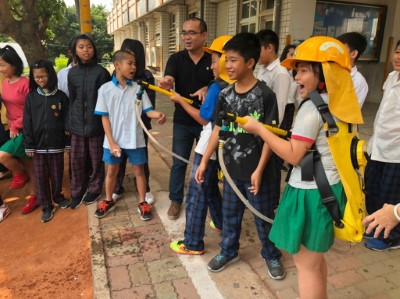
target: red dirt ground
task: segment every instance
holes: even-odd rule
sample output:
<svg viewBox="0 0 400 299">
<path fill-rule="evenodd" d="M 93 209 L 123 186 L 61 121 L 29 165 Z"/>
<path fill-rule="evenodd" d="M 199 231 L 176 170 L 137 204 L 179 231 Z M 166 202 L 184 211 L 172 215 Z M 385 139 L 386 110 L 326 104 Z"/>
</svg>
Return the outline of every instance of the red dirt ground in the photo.
<svg viewBox="0 0 400 299">
<path fill-rule="evenodd" d="M 51 298 L 93 298 L 92 274 L 91 270 L 90 247 L 87 219 L 87 212 L 85 206 L 80 206 L 77 210 L 67 209 L 57 209 L 52 220 L 47 223 L 42 223 L 40 219 L 42 213 L 40 208 L 27 215 L 22 215 L 20 211 L 26 201 L 24 197 L 28 195 L 27 187 L 7 193 L 11 179 L 0 180 L 0 193 L 12 210 L 11 214 L 0 224 L 0 298 L 36 298 L 40 299 Z M 64 175 L 65 196 L 69 199 L 69 186 Z"/>
</svg>

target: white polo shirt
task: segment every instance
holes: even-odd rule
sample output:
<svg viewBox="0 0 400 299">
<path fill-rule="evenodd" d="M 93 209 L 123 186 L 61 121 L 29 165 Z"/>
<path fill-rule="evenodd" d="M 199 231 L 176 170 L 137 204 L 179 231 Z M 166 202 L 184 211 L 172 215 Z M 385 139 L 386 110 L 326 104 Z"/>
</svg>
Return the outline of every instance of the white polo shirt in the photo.
<svg viewBox="0 0 400 299">
<path fill-rule="evenodd" d="M 369 152 L 372 153 L 371 158 L 376 161 L 395 163 L 400 163 L 400 125 L 399 121 L 400 117 L 400 88 L 399 71 L 394 71 L 389 74 L 383 86 L 384 94 L 375 119 L 374 126 L 374 133 L 369 142 Z"/>
<path fill-rule="evenodd" d="M 69 96 L 68 83 L 68 74 L 71 68 L 72 68 L 72 64 L 71 62 L 68 66 L 60 70 L 57 75 L 58 79 L 58 89 L 59 89 L 64 92 L 67 96 Z"/>
<path fill-rule="evenodd" d="M 351 72 L 351 76 L 355 90 L 360 107 L 361 109 L 364 103 L 369 89 L 368 90 L 368 85 L 363 75 L 358 71 L 357 66 L 353 66 Z"/>
<path fill-rule="evenodd" d="M 290 76 L 288 71 L 285 67 L 281 66 L 279 58 L 278 58 L 267 66 L 262 65 L 257 75 L 257 79 L 265 82 L 269 88 L 273 90 L 276 96 L 278 107 L 279 119 L 279 123 L 281 123 L 283 119 L 285 108 L 288 100 L 290 89 L 291 83 Z"/>
<path fill-rule="evenodd" d="M 109 116 L 113 139 L 122 149 L 133 149 L 145 147 L 145 143 L 143 130 L 136 116 L 136 103 L 137 93 L 141 87 L 136 82 L 128 81 L 126 87 L 124 88 L 119 84 L 115 76 L 113 76 L 112 81 L 106 83 L 101 86 L 98 92 L 98 98 L 94 114 L 102 116 Z M 145 113 L 154 109 L 145 91 L 139 106 L 140 114 Z M 105 137 L 103 147 L 109 149 L 110 147 L 107 137 Z"/>
</svg>

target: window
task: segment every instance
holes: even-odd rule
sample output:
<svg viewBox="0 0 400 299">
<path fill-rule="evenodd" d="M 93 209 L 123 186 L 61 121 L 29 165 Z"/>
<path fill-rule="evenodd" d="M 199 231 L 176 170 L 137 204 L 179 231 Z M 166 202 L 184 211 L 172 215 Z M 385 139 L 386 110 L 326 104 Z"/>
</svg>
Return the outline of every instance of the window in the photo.
<svg viewBox="0 0 400 299">
<path fill-rule="evenodd" d="M 265 22 L 264 23 L 264 28 L 262 29 L 266 29 L 273 30 L 273 21 L 267 21 Z"/>
<path fill-rule="evenodd" d="M 244 0 L 242 3 L 241 8 L 240 32 L 249 32 L 256 33 L 258 28 L 258 1 L 252 0 Z"/>
<path fill-rule="evenodd" d="M 241 32 L 247 32 L 256 33 L 256 25 L 255 23 L 251 23 L 249 24 L 241 25 Z"/>
<path fill-rule="evenodd" d="M 257 1 L 244 1 L 242 4 L 242 19 L 256 16 L 257 14 Z"/>
<path fill-rule="evenodd" d="M 340 2 L 317 1 L 316 6 L 314 22 L 313 35 L 324 35 L 336 37 L 346 32 L 354 31 L 363 33 L 367 38 L 367 47 L 360 59 L 361 60 L 379 61 L 380 53 L 382 43 L 386 13 L 387 7 L 383 6 L 363 4 L 348 4 Z"/>
<path fill-rule="evenodd" d="M 261 6 L 261 10 L 272 9 L 274 8 L 274 2 L 276 1 L 272 0 L 262 0 Z"/>
<path fill-rule="evenodd" d="M 175 15 L 173 14 L 170 15 L 169 34 L 169 46 L 168 51 L 169 49 L 169 56 L 177 51 L 176 36 L 175 30 L 176 28 L 176 24 Z"/>
</svg>

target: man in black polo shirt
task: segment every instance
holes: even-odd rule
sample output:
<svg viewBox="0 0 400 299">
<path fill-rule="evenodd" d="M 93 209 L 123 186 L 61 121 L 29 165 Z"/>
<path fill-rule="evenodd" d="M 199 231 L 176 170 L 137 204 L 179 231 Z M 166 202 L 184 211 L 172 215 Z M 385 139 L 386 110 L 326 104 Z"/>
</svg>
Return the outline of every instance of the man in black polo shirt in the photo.
<svg viewBox="0 0 400 299">
<path fill-rule="evenodd" d="M 194 107 L 199 108 L 205 97 L 206 88 L 213 78 L 212 72 L 210 68 L 211 64 L 211 55 L 205 52 L 203 48 L 204 43 L 207 37 L 207 27 L 205 21 L 199 18 L 189 18 L 183 24 L 183 29 L 181 35 L 184 43 L 185 49 L 174 54 L 168 59 L 163 79 L 159 83 L 159 87 L 169 90 L 175 85 L 175 90 L 184 97 L 192 99 Z M 172 148 L 173 152 L 189 160 L 194 141 L 198 141 L 202 128 L 179 104 L 175 104 L 173 132 L 173 144 Z M 170 177 L 169 187 L 171 204 L 168 211 L 168 215 L 169 219 L 174 220 L 178 218 L 183 200 L 185 176 L 187 164 L 180 160 L 174 157 Z"/>
</svg>

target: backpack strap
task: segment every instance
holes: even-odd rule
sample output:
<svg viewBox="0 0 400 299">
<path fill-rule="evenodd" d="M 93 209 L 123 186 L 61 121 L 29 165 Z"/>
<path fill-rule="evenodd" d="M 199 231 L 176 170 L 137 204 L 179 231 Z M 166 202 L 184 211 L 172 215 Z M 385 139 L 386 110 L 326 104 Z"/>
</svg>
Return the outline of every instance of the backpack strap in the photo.
<svg viewBox="0 0 400 299">
<path fill-rule="evenodd" d="M 315 179 L 316 184 L 320 193 L 322 202 L 325 206 L 330 214 L 337 228 L 343 228 L 344 226 L 341 221 L 340 212 L 337 199 L 334 194 L 330 185 L 323 167 L 320 154 L 315 145 L 310 149 L 301 162 L 301 175 L 303 181 L 311 181 Z M 331 113 L 330 112 L 328 106 L 317 92 L 311 92 L 310 98 L 319 111 L 324 122 L 328 124 L 328 133 L 338 133 L 338 128 Z"/>
<path fill-rule="evenodd" d="M 334 119 L 330 111 L 327 103 L 325 103 L 320 95 L 317 91 L 313 91 L 313 92 L 309 94 L 311 100 L 319 111 L 324 122 L 328 124 L 328 129 L 327 134 L 328 134 L 327 138 L 330 134 L 334 134 L 338 133 L 338 128 Z"/>
<path fill-rule="evenodd" d="M 323 167 L 320 154 L 314 144 L 313 147 L 306 155 L 303 159 L 301 163 L 302 176 L 302 180 L 307 181 L 312 181 L 314 178 L 320 194 L 322 202 L 326 207 L 334 222 L 336 227 L 341 228 L 345 227 L 341 221 L 340 212 L 337 199 L 333 193 L 332 189 L 327 178 L 325 171 Z"/>
</svg>

